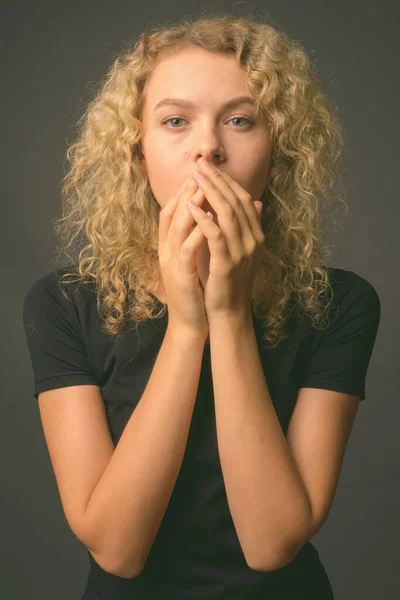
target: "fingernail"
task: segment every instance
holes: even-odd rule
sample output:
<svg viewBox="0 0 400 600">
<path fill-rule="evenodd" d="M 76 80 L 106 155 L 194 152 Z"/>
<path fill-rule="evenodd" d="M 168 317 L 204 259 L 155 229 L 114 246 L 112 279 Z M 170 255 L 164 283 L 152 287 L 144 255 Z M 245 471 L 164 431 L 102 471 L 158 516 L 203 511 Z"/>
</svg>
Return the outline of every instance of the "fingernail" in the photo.
<svg viewBox="0 0 400 600">
<path fill-rule="evenodd" d="M 194 202 L 192 201 L 194 200 L 189 200 L 188 205 L 191 208 L 195 210 L 199 210 L 201 208 Z"/>
</svg>

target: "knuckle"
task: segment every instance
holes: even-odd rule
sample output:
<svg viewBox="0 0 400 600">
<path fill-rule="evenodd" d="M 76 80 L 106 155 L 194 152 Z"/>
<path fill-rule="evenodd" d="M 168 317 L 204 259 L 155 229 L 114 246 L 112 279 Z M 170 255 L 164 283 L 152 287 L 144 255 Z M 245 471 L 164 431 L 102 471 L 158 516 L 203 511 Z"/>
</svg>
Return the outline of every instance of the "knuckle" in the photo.
<svg viewBox="0 0 400 600">
<path fill-rule="evenodd" d="M 228 203 L 226 203 L 226 205 L 223 210 L 224 210 L 226 218 L 230 219 L 234 219 L 236 215 L 236 212 L 234 208 Z"/>
<path fill-rule="evenodd" d="M 184 257 L 191 253 L 192 248 L 190 243 L 184 243 L 181 248 L 181 255 Z"/>
<path fill-rule="evenodd" d="M 255 252 L 258 247 L 258 243 L 254 240 L 252 240 L 249 244 L 248 253 L 248 257 L 251 257 Z"/>
<path fill-rule="evenodd" d="M 243 206 L 241 205 L 243 204 L 238 197 L 234 197 L 233 201 L 232 201 L 236 210 L 242 210 Z"/>
</svg>

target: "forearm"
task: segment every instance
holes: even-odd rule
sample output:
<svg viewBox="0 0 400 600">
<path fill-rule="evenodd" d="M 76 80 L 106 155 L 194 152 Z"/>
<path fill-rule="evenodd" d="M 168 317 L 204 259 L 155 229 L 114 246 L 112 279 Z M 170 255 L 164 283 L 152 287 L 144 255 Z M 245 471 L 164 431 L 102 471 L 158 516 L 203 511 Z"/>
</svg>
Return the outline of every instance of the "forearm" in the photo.
<svg viewBox="0 0 400 600">
<path fill-rule="evenodd" d="M 260 358 L 254 329 L 251 319 L 246 320 L 222 319 L 218 322 L 210 322 L 210 345 L 218 444 L 221 464 L 230 511 L 248 565 L 257 570 L 275 570 L 286 553 L 286 549 L 295 547 L 294 541 L 301 539 L 308 526 L 311 510 L 305 486 L 299 474 L 284 435 L 269 393 Z"/>
<path fill-rule="evenodd" d="M 133 577 L 141 571 L 154 540 L 168 505 L 182 462 L 185 450 L 199 382 L 205 340 L 196 334 L 168 328 L 144 393 L 126 425 L 107 468 L 93 491 L 86 510 L 85 519 L 91 545 L 115 573 L 123 577 Z"/>
</svg>

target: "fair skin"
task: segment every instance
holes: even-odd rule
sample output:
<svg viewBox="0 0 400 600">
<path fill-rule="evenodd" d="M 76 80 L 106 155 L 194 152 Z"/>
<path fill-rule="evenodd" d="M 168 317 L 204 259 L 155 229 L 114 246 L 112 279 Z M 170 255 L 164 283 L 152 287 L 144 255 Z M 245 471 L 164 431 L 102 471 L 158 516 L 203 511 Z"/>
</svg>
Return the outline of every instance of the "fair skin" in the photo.
<svg viewBox="0 0 400 600">
<path fill-rule="evenodd" d="M 219 54 L 213 54 L 201 48 L 186 48 L 163 60 L 156 66 L 147 83 L 142 118 L 142 148 L 146 170 L 154 197 L 162 208 L 178 190 L 186 178 L 191 176 L 196 168 L 198 159 L 203 157 L 233 178 L 252 196 L 253 200 L 259 200 L 267 184 L 271 149 L 271 139 L 259 115 L 255 120 L 253 105 L 242 103 L 230 108 L 222 108 L 229 101 L 240 96 L 251 97 L 247 84 L 246 72 L 237 65 L 235 58 Z M 208 279 L 210 255 L 208 243 L 206 239 L 198 251 L 197 264 L 200 279 L 204 287 Z M 156 107 L 161 100 L 170 97 L 188 100 L 194 103 L 194 107 L 184 107 L 173 104 Z M 213 213 L 214 219 L 218 224 L 217 215 L 206 199 L 201 207 Z M 160 287 L 157 295 L 162 301 L 166 300 L 164 291 Z"/>
<path fill-rule="evenodd" d="M 244 313 L 236 316 L 210 318 L 210 353 L 218 449 L 228 504 L 237 535 L 248 565 L 256 571 L 274 571 L 288 565 L 305 545 L 321 528 L 328 516 L 338 482 L 347 443 L 359 404 L 359 396 L 320 388 L 300 388 L 286 434 L 283 430 L 272 400 L 259 352 L 255 331 L 250 319 Z M 233 179 L 249 193 L 254 202 L 259 200 L 267 182 L 271 147 L 270 138 L 261 123 L 241 128 L 232 117 L 252 117 L 251 106 L 243 105 L 222 112 L 222 105 L 229 100 L 247 92 L 246 75 L 230 57 L 211 54 L 197 48 L 183 51 L 158 65 L 151 77 L 144 115 L 143 146 L 150 185 L 159 204 L 163 207 L 195 169 L 199 158 L 203 156 Z M 190 99 L 198 104 L 196 108 L 165 107 L 155 112 L 156 103 L 168 96 Z M 206 241 L 198 259 L 199 276 L 205 286 L 210 258 Z M 166 125 L 161 127 L 160 122 L 169 116 L 185 120 Z"/>
</svg>

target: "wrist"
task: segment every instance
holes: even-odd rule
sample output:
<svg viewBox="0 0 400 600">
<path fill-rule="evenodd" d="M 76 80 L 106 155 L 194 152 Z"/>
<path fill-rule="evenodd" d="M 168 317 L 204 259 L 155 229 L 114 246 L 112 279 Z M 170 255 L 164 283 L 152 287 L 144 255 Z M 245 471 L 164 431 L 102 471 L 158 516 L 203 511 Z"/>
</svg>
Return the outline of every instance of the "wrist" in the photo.
<svg viewBox="0 0 400 600">
<path fill-rule="evenodd" d="M 210 331 L 223 328 L 228 328 L 242 330 L 247 329 L 248 327 L 253 325 L 253 320 L 251 312 L 247 311 L 239 314 L 220 314 L 208 317 Z"/>
<path fill-rule="evenodd" d="M 208 329 L 204 330 L 192 328 L 184 325 L 173 323 L 175 322 L 169 322 L 167 328 L 166 335 L 171 338 L 177 339 L 183 341 L 189 340 L 203 345 L 204 346 L 208 337 L 209 333 Z"/>
</svg>

